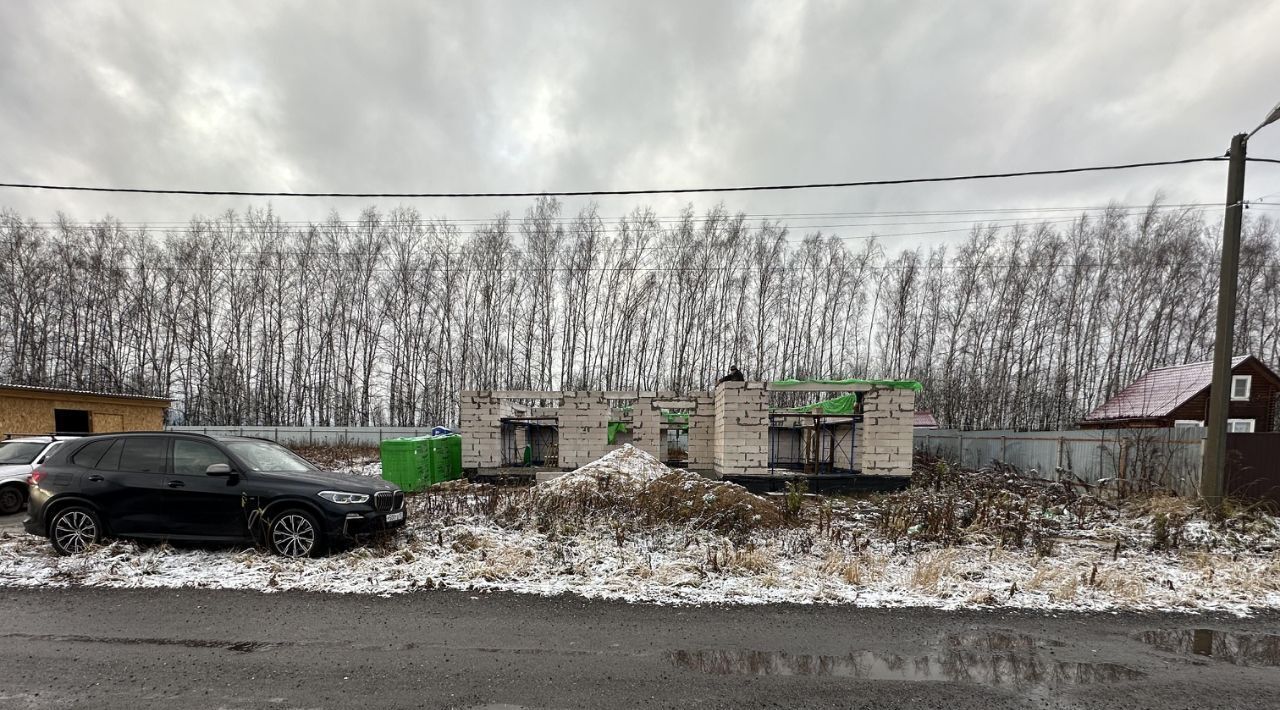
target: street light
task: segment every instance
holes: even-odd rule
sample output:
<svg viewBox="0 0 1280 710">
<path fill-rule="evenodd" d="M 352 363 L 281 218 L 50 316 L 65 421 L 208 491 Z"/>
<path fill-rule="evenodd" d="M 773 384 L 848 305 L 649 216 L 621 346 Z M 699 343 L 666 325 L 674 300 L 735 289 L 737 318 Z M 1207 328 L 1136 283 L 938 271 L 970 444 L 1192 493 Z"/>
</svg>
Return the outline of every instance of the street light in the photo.
<svg viewBox="0 0 1280 710">
<path fill-rule="evenodd" d="M 1271 123 L 1280 120 L 1280 103 L 1277 104 L 1268 115 L 1261 124 L 1248 134 L 1248 137 L 1252 137 L 1256 133 L 1262 128 Z"/>
<path fill-rule="evenodd" d="M 1225 494 L 1226 433 L 1230 392 L 1232 348 L 1237 296 L 1239 256 L 1244 206 L 1244 189 L 1247 140 L 1267 125 L 1280 119 L 1279 102 L 1261 123 L 1250 134 L 1239 134 L 1233 137 L 1228 155 L 1230 159 L 1221 263 L 1212 383 L 1209 392 L 1208 430 L 1203 455 L 1200 489 L 1201 497 L 1211 504 L 1218 505 Z"/>
</svg>

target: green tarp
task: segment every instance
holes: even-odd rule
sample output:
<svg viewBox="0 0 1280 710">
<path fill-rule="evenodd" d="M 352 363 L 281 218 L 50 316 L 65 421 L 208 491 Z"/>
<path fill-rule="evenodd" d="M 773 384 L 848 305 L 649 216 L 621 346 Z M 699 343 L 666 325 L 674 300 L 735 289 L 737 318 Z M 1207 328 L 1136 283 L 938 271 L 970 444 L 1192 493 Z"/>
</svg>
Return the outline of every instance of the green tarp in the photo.
<svg viewBox="0 0 1280 710">
<path fill-rule="evenodd" d="M 608 433 L 607 438 L 608 444 L 614 444 L 618 433 L 624 433 L 629 431 L 628 425 L 626 422 L 616 421 L 612 421 L 607 424 Z"/>
<path fill-rule="evenodd" d="M 807 384 L 842 385 L 862 384 L 899 389 L 908 389 L 918 393 L 923 389 L 920 382 L 913 380 L 885 380 L 863 379 L 843 379 L 839 380 L 813 379 L 800 380 L 794 379 L 785 379 L 772 382 L 771 386 L 783 388 Z"/>
<path fill-rule="evenodd" d="M 818 412 L 835 415 L 848 415 L 856 412 L 857 396 L 854 392 L 834 398 L 798 407 L 774 410 L 780 412 L 807 413 Z"/>
</svg>

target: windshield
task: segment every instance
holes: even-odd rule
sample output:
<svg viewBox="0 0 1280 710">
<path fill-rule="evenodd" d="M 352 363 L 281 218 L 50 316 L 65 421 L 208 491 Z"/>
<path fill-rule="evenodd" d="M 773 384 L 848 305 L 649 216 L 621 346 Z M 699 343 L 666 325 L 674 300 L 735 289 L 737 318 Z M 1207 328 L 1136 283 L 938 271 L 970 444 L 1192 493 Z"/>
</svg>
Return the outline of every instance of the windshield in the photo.
<svg viewBox="0 0 1280 710">
<path fill-rule="evenodd" d="M 61 441 L 55 441 L 48 447 L 42 455 L 38 457 L 41 462 L 46 461 L 61 444 Z"/>
<path fill-rule="evenodd" d="M 228 441 L 223 444 L 253 471 L 280 471 L 291 472 L 317 470 L 313 465 L 282 446 L 271 442 L 261 441 Z"/>
<path fill-rule="evenodd" d="M 34 459 L 44 448 L 48 444 L 41 442 L 2 442 L 0 446 L 0 465 L 7 465 L 30 464 Z"/>
</svg>

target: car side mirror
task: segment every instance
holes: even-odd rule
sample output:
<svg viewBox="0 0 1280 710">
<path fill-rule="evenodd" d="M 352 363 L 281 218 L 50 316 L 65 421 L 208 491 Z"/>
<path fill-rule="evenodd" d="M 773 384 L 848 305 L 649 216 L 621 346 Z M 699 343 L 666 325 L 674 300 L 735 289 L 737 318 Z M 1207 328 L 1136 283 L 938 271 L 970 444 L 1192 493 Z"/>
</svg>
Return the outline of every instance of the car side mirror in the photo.
<svg viewBox="0 0 1280 710">
<path fill-rule="evenodd" d="M 206 474 L 212 476 L 225 476 L 233 474 L 231 467 L 227 464 L 221 463 L 209 465 L 206 470 Z"/>
</svg>

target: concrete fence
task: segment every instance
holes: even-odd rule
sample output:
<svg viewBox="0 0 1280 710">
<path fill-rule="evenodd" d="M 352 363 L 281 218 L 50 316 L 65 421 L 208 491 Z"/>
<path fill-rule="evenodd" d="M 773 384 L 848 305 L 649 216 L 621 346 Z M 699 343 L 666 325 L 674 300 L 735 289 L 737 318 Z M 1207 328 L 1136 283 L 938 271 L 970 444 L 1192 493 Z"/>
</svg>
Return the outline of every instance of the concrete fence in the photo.
<svg viewBox="0 0 1280 710">
<path fill-rule="evenodd" d="M 179 432 L 192 432 L 212 435 L 260 437 L 288 445 L 357 445 L 378 446 L 382 440 L 405 437 L 430 435 L 432 427 L 314 427 L 194 426 L 168 426 L 165 430 Z"/>
<path fill-rule="evenodd" d="M 1199 484 L 1204 427 L 1185 428 L 1080 430 L 1039 432 L 1003 431 L 917 430 L 914 435 L 914 449 L 948 459 L 968 468 L 979 468 L 997 462 L 1010 464 L 1024 471 L 1034 470 L 1045 478 L 1077 478 L 1088 483 L 1122 480 L 1172 490 L 1185 495 L 1196 495 Z"/>
</svg>

